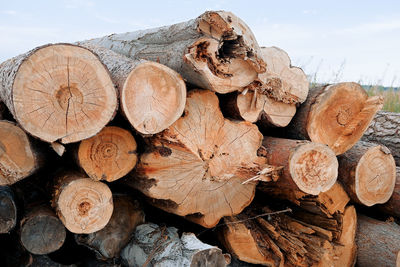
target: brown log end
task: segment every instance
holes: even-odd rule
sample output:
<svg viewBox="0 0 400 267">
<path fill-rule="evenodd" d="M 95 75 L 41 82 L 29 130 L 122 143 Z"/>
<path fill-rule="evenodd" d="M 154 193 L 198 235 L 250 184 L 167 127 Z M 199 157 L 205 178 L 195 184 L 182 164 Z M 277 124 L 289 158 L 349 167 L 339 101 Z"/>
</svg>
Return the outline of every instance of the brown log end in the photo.
<svg viewBox="0 0 400 267">
<path fill-rule="evenodd" d="M 105 128 L 94 137 L 84 140 L 80 143 L 78 151 L 78 160 L 79 164 L 89 176 L 91 178 L 97 181 L 100 180 L 104 180 L 111 182 L 116 180 L 124 176 L 134 168 L 137 162 L 137 145 L 135 139 L 129 131 L 115 126 L 110 126 Z"/>
</svg>

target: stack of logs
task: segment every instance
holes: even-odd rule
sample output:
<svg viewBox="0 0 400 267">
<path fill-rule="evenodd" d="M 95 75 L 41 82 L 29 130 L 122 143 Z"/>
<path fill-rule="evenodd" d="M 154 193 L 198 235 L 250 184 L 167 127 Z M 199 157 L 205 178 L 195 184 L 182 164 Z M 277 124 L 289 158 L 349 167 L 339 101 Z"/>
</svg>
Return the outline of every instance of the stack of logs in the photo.
<svg viewBox="0 0 400 267">
<path fill-rule="evenodd" d="M 394 222 L 376 221 L 387 214 L 400 219 L 400 182 L 399 151 L 400 114 L 378 113 L 384 100 L 380 97 L 369 97 L 360 84 L 348 82 L 309 88 L 307 77 L 301 69 L 292 66 L 288 54 L 277 47 L 260 48 L 252 32 L 242 20 L 230 12 L 209 11 L 190 21 L 154 29 L 113 35 L 72 44 L 47 44 L 0 64 L 0 94 L 2 102 L 0 129 L 0 223 L 3 266 L 63 266 L 67 264 L 94 266 L 243 266 L 249 263 L 270 266 L 353 266 L 356 261 L 364 266 L 400 266 L 400 226 Z M 366 215 L 377 214 L 374 219 L 357 213 L 355 207 Z"/>
</svg>

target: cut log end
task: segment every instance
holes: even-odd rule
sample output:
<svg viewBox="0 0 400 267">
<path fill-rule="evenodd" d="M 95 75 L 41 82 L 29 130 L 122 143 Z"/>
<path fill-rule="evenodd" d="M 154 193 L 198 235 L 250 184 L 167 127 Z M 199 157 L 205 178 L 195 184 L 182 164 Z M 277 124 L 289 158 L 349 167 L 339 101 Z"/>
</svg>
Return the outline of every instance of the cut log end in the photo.
<svg viewBox="0 0 400 267">
<path fill-rule="evenodd" d="M 143 134 L 155 134 L 167 128 L 179 118 L 182 114 L 185 106 L 186 96 L 186 86 L 180 75 L 171 69 L 158 63 L 152 62 L 145 62 L 140 64 L 130 73 L 126 80 L 121 92 L 121 107 L 125 115 L 134 128 L 139 132 Z"/>
<path fill-rule="evenodd" d="M 9 232 L 15 227 L 17 220 L 17 205 L 15 201 L 14 194 L 10 187 L 6 186 L 0 186 L 0 234 L 8 233 Z"/>
<path fill-rule="evenodd" d="M 53 142 L 59 140 L 63 143 L 72 143 L 93 136 L 113 117 L 117 106 L 117 95 L 109 74 L 105 67 L 93 53 L 88 50 L 78 46 L 62 44 L 44 46 L 32 52 L 22 63 L 19 68 L 12 86 L 12 97 L 14 116 L 24 129 L 33 135 L 47 142 Z"/>
<path fill-rule="evenodd" d="M 110 126 L 105 128 L 95 136 L 85 140 L 80 143 L 78 151 L 78 157 L 79 165 L 83 168 L 90 178 L 97 180 L 104 180 L 111 182 L 116 180 L 124 176 L 133 169 L 137 161 L 137 154 L 136 150 L 137 146 L 135 139 L 129 131 L 115 126 Z"/>
</svg>

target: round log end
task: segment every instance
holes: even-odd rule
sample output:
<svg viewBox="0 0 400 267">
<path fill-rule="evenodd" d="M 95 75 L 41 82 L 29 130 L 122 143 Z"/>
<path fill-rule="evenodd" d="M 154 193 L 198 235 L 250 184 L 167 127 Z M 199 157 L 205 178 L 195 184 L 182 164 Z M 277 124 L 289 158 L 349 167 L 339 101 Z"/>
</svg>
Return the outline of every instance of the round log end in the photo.
<svg viewBox="0 0 400 267">
<path fill-rule="evenodd" d="M 16 119 L 24 129 L 36 137 L 48 142 L 53 142 L 59 140 L 63 143 L 75 142 L 92 136 L 101 130 L 110 120 L 114 115 L 117 105 L 117 95 L 108 71 L 95 54 L 84 48 L 75 45 L 65 44 L 45 45 L 33 51 L 21 64 L 16 75 L 13 85 L 12 97 Z"/>
<path fill-rule="evenodd" d="M 0 186 L 0 234 L 8 233 L 9 232 L 15 227 L 17 220 L 17 207 L 14 199 L 14 195 L 10 188 L 6 186 Z"/>
<path fill-rule="evenodd" d="M 167 128 L 179 118 L 182 114 L 185 106 L 186 98 L 186 87 L 184 82 L 180 75 L 171 69 L 161 64 L 154 62 L 145 62 L 140 64 L 130 73 L 124 84 L 121 94 L 121 107 L 125 115 L 134 128 L 139 132 L 143 134 L 154 134 L 162 131 Z"/>
<path fill-rule="evenodd" d="M 135 139 L 129 131 L 115 126 L 104 127 L 104 129 L 94 137 L 82 141 L 79 146 L 78 153 L 78 158 L 80 166 L 85 170 L 89 177 L 95 180 L 104 180 L 111 182 L 116 180 L 124 176 L 133 169 L 137 162 L 137 156 L 136 151 L 137 145 Z"/>
</svg>

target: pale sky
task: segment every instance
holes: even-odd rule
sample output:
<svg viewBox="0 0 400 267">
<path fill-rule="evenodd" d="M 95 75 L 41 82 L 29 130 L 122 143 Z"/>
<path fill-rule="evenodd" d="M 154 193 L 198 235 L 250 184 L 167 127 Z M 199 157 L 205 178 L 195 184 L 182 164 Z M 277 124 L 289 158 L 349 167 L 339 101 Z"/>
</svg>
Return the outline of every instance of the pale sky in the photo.
<svg viewBox="0 0 400 267">
<path fill-rule="evenodd" d="M 307 74 L 312 76 L 316 73 L 316 79 L 320 82 L 354 81 L 366 84 L 383 84 L 387 86 L 400 86 L 400 1 L 344 1 L 340 0 L 332 1 L 285 1 L 281 0 L 267 1 L 211 1 L 205 0 L 189 1 L 123 1 L 69 0 L 53 1 L 47 0 L 19 1 L 0 0 L 0 62 L 43 44 L 61 42 L 72 42 L 110 34 L 162 26 L 184 21 L 197 17 L 206 10 L 225 10 L 233 12 L 249 25 L 261 46 L 277 46 L 287 51 L 292 60 L 292 65 L 302 67 Z"/>
</svg>

